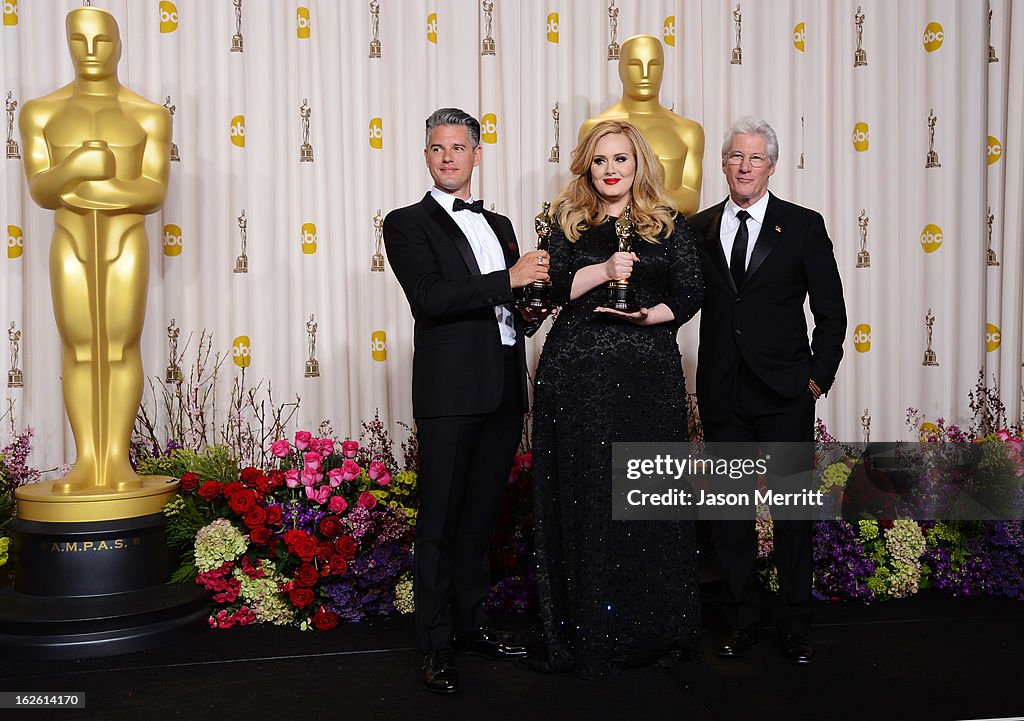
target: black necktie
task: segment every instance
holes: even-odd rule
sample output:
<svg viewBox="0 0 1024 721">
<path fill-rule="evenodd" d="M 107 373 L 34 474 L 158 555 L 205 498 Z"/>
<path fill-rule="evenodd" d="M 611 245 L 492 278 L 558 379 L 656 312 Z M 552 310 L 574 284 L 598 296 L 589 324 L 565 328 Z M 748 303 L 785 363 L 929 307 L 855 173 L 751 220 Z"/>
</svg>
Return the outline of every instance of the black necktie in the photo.
<svg viewBox="0 0 1024 721">
<path fill-rule="evenodd" d="M 472 212 L 479 213 L 483 213 L 483 201 L 479 199 L 472 202 L 473 203 L 468 203 L 459 198 L 455 198 L 453 206 L 453 211 L 456 212 L 462 210 L 468 210 Z"/>
<path fill-rule="evenodd" d="M 748 230 L 746 221 L 751 215 L 745 210 L 740 210 L 736 216 L 740 224 L 735 236 L 731 253 L 730 264 L 730 269 L 736 288 L 740 289 L 743 283 L 745 272 L 745 268 L 748 239 Z"/>
</svg>

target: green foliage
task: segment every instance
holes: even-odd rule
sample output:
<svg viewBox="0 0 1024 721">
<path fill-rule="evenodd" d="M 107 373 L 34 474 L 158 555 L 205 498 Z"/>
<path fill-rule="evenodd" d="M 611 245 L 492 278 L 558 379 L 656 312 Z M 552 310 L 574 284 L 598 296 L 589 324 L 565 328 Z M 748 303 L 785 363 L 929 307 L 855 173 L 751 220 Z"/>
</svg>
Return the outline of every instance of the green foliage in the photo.
<svg viewBox="0 0 1024 721">
<path fill-rule="evenodd" d="M 237 460 L 232 456 L 231 451 L 226 445 L 218 444 L 208 447 L 205 453 L 194 457 L 194 461 L 187 471 L 197 474 L 202 480 L 216 480 L 226 484 L 238 479 L 239 469 Z"/>
<path fill-rule="evenodd" d="M 180 448 L 174 450 L 168 455 L 149 456 L 140 460 L 138 466 L 138 472 L 142 475 L 163 475 L 178 478 L 188 472 L 196 460 L 197 454 L 191 449 Z"/>
</svg>

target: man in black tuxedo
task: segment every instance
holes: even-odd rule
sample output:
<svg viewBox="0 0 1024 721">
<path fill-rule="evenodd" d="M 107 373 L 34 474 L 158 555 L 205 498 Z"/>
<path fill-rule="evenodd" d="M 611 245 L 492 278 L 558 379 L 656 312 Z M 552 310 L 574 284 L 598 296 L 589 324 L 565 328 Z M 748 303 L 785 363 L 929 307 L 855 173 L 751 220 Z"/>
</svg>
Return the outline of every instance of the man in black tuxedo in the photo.
<svg viewBox="0 0 1024 721">
<path fill-rule="evenodd" d="M 811 461 L 815 400 L 831 388 L 841 361 L 847 321 L 841 281 L 823 218 L 819 213 L 782 200 L 767 191 L 778 160 L 778 137 L 766 122 L 744 117 L 727 130 L 722 148 L 722 167 L 731 193 L 727 199 L 689 219 L 702 254 L 706 291 L 701 313 L 697 376 L 697 397 L 706 442 L 807 442 L 807 461 Z M 774 528 L 774 556 L 778 569 L 777 623 L 786 657 L 794 663 L 811 663 L 814 653 L 810 637 L 810 604 L 813 570 L 812 521 L 776 520 Z M 731 629 L 718 650 L 719 657 L 740 657 L 757 640 L 760 611 L 756 561 L 757 541 L 754 521 L 722 521 L 715 525 L 715 545 L 725 573 L 725 613 Z M 814 330 L 809 344 L 804 309 L 805 300 L 809 298 Z"/>
<path fill-rule="evenodd" d="M 488 628 L 484 602 L 490 583 L 487 556 L 528 404 L 523 324 L 513 308 L 513 290 L 548 277 L 548 254 L 534 250 L 520 257 L 514 231 L 509 218 L 484 210 L 482 200 L 471 201 L 471 173 L 481 160 L 480 122 L 459 109 L 442 108 L 427 118 L 425 160 L 434 185 L 419 203 L 389 212 L 382 226 L 388 259 L 407 297 L 414 317 L 413 404 L 420 450 L 419 507 L 416 526 L 414 584 L 417 643 L 424 656 L 422 680 L 428 691 L 450 693 L 459 690 L 453 649 L 505 660 L 525 655 L 525 649 L 508 643 Z"/>
</svg>

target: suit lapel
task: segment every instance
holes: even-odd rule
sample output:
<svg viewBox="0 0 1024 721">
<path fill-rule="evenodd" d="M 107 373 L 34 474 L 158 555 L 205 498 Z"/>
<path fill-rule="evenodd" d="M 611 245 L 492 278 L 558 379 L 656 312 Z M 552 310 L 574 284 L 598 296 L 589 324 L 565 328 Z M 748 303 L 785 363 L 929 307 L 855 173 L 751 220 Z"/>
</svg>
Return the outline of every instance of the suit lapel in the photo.
<svg viewBox="0 0 1024 721">
<path fill-rule="evenodd" d="M 464 260 L 471 274 L 477 275 L 481 274 L 476 258 L 467 238 L 452 218 L 434 199 L 428 191 L 421 202 L 429 216 L 436 222 L 449 238 Z"/>
<path fill-rule="evenodd" d="M 716 207 L 713 219 L 706 227 L 704 240 L 709 254 L 722 277 L 730 288 L 735 292 L 736 288 L 722 247 L 720 234 L 721 222 L 725 205 L 724 201 Z"/>
<path fill-rule="evenodd" d="M 504 230 L 503 224 L 497 222 L 498 215 L 485 210 L 483 215 L 500 243 L 502 248 L 507 268 L 511 268 L 519 258 L 519 249 L 514 237 L 509 237 Z"/>
<path fill-rule="evenodd" d="M 777 213 L 778 205 L 774 196 L 770 194 L 763 224 L 750 258 L 744 278 L 744 283 L 748 282 L 780 240 L 785 227 L 778 217 Z"/>
</svg>

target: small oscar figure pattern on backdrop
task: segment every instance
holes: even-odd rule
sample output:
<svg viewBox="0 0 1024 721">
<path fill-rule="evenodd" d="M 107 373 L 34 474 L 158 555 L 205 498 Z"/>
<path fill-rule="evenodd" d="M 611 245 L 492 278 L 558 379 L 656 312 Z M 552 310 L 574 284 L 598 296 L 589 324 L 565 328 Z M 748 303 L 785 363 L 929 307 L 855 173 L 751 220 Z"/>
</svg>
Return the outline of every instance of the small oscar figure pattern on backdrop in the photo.
<svg viewBox="0 0 1024 721">
<path fill-rule="evenodd" d="M 620 56 L 620 46 L 617 41 L 618 18 L 619 10 L 615 5 L 615 0 L 609 0 L 609 5 L 607 10 L 609 21 L 609 35 L 610 41 L 607 48 L 607 60 L 610 61 L 618 60 Z"/>
<path fill-rule="evenodd" d="M 247 222 L 244 207 L 237 219 L 241 243 L 241 253 L 236 259 L 234 273 L 248 273 L 248 260 L 246 252 L 247 248 Z"/>
<path fill-rule="evenodd" d="M 231 52 L 244 52 L 243 38 L 241 29 L 242 17 L 242 0 L 232 0 L 235 20 L 235 31 L 231 41 Z"/>
<path fill-rule="evenodd" d="M 730 64 L 737 65 L 742 65 L 741 30 L 742 20 L 741 7 L 738 3 L 735 9 L 732 13 L 735 31 L 735 45 L 732 50 Z"/>
</svg>

